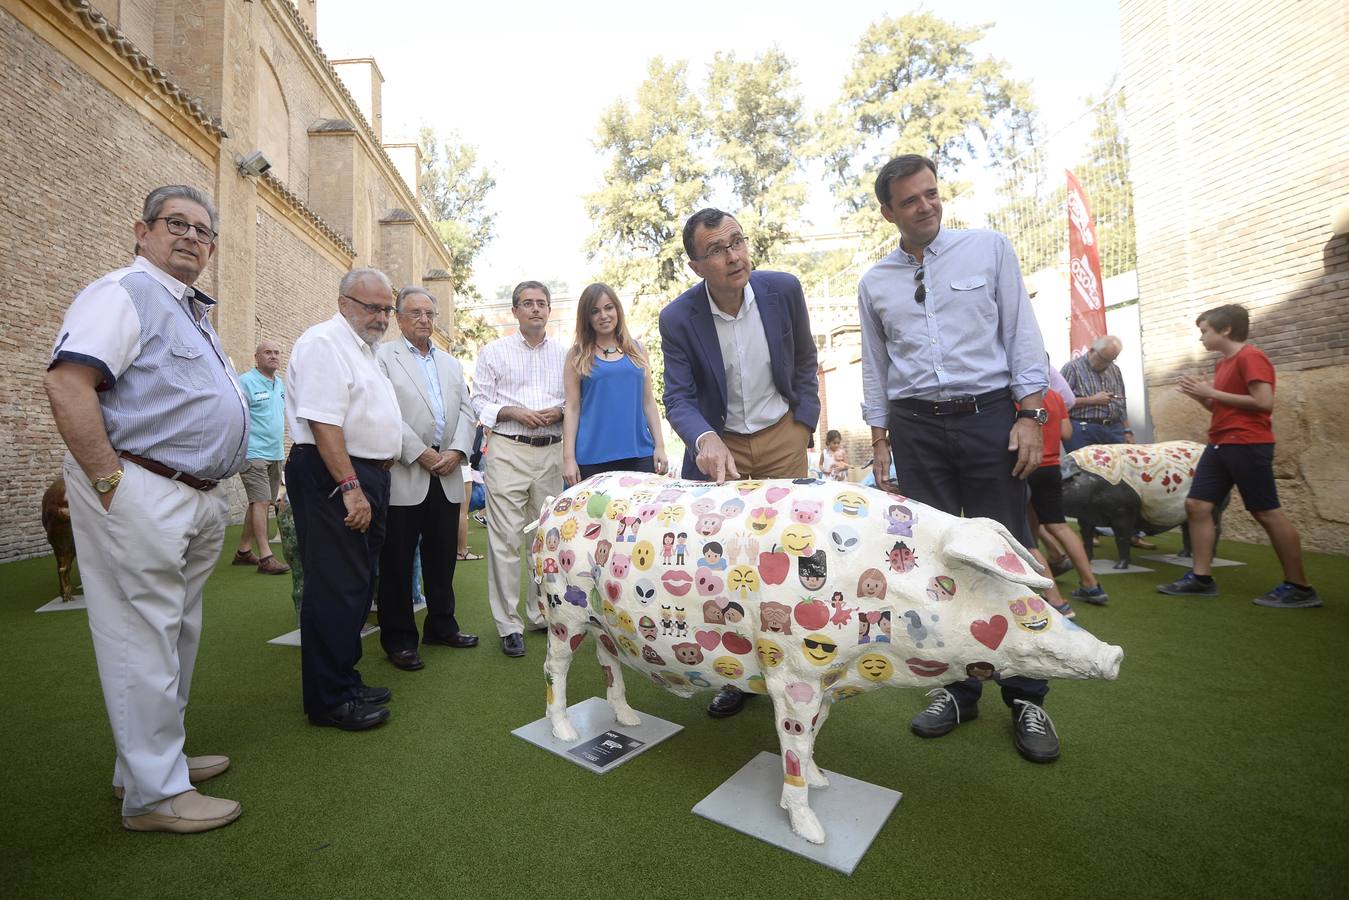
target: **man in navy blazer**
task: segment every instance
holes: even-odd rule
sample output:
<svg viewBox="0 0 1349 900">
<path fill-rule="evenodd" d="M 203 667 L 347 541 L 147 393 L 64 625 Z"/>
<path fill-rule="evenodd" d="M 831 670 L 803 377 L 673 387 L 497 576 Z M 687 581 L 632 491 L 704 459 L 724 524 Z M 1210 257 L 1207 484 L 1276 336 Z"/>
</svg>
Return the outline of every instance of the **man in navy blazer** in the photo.
<svg viewBox="0 0 1349 900">
<path fill-rule="evenodd" d="M 664 399 L 667 419 L 686 445 L 682 471 L 683 478 L 718 481 L 740 478 L 804 477 L 807 473 L 807 444 L 819 418 L 817 358 L 801 284 L 792 274 L 752 270 L 748 243 L 736 219 L 718 209 L 702 209 L 689 218 L 682 233 L 690 268 L 704 279 L 667 306 L 658 317 L 665 361 Z"/>
<path fill-rule="evenodd" d="M 668 420 L 686 444 L 682 477 L 701 480 L 796 478 L 807 476 L 807 445 L 819 417 L 817 358 L 801 284 L 792 274 L 752 270 L 748 244 L 738 221 L 718 209 L 702 209 L 688 219 L 682 233 L 690 268 L 704 280 L 669 304 L 658 317 L 665 363 L 664 401 Z M 728 685 L 717 693 L 707 712 L 714 717 L 732 716 L 742 708 L 745 694 Z"/>
</svg>

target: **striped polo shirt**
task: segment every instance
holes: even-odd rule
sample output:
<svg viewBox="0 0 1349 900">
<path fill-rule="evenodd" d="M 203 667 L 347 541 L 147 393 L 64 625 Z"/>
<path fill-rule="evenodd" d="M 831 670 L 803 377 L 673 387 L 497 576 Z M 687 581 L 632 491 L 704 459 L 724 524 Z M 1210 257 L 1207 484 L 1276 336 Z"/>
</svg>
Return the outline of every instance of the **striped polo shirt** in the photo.
<svg viewBox="0 0 1349 900">
<path fill-rule="evenodd" d="M 96 387 L 108 438 L 114 449 L 143 456 L 198 478 L 218 481 L 237 473 L 245 463 L 248 434 L 247 402 L 208 317 L 216 302 L 199 290 L 186 286 L 139 255 L 131 266 L 108 273 L 81 291 L 66 313 L 49 363 L 66 362 L 93 367 L 102 376 Z"/>
</svg>

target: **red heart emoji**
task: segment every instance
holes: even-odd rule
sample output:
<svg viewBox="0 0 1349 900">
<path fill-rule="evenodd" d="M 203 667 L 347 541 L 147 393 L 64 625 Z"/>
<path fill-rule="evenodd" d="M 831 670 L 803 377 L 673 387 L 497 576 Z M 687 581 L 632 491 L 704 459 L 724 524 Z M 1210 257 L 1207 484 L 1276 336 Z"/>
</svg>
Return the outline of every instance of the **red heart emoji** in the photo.
<svg viewBox="0 0 1349 900">
<path fill-rule="evenodd" d="M 970 624 L 970 632 L 978 641 L 992 650 L 996 650 L 1005 636 L 1008 628 L 1008 622 L 1006 618 L 1000 615 L 995 615 L 989 620 L 976 620 Z"/>
<path fill-rule="evenodd" d="M 1007 571 L 1020 574 L 1025 574 L 1025 569 L 1019 557 L 1013 552 L 1009 550 L 996 558 L 998 565 Z"/>
<path fill-rule="evenodd" d="M 616 600 L 619 598 L 621 591 L 621 587 L 619 583 L 611 581 L 606 581 L 605 584 L 606 593 L 610 600 Z"/>
<path fill-rule="evenodd" d="M 721 642 L 721 636 L 717 631 L 709 629 L 701 629 L 695 632 L 695 640 L 703 649 L 710 652 L 716 648 Z"/>
</svg>

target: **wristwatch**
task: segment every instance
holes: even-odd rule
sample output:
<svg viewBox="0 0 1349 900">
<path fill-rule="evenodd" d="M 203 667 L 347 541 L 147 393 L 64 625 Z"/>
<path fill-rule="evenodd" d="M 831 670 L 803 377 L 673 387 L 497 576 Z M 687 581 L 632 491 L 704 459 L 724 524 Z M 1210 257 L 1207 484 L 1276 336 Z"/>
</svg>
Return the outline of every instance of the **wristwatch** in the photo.
<svg viewBox="0 0 1349 900">
<path fill-rule="evenodd" d="M 119 469 L 112 474 L 100 477 L 92 482 L 92 485 L 99 494 L 110 494 L 118 485 L 123 476 L 123 470 Z"/>
<path fill-rule="evenodd" d="M 1038 425 L 1043 426 L 1048 423 L 1048 413 L 1046 408 L 1041 407 L 1036 409 L 1025 408 L 1017 410 L 1016 415 L 1018 419 L 1022 418 L 1033 419 Z"/>
</svg>

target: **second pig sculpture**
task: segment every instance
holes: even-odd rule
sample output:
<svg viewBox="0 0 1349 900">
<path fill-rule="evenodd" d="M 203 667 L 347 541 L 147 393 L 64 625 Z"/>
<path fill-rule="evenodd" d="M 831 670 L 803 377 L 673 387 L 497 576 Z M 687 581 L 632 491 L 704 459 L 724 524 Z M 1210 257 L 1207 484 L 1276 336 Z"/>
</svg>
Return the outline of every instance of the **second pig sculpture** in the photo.
<svg viewBox="0 0 1349 900">
<path fill-rule="evenodd" d="M 608 473 L 583 481 L 549 503 L 540 516 L 530 559 L 542 587 L 550 633 L 545 668 L 547 714 L 556 739 L 577 740 L 567 712 L 566 677 L 573 655 L 588 632 L 595 635 L 609 702 L 620 725 L 640 722 L 626 700 L 620 662 L 682 697 L 728 684 L 772 698 L 784 769 L 781 803 L 797 836 L 821 844 L 826 834 L 808 804 L 808 789 L 828 784 L 813 756 L 814 741 L 834 702 L 882 686 L 937 687 L 966 677 L 1002 675 L 1114 679 L 1124 654 L 1121 648 L 1103 643 L 1059 615 L 1035 592 L 1049 586 L 1026 550 L 999 524 L 989 519 L 960 519 L 899 496 L 856 485 L 812 480 L 699 483 L 635 473 Z"/>
</svg>

